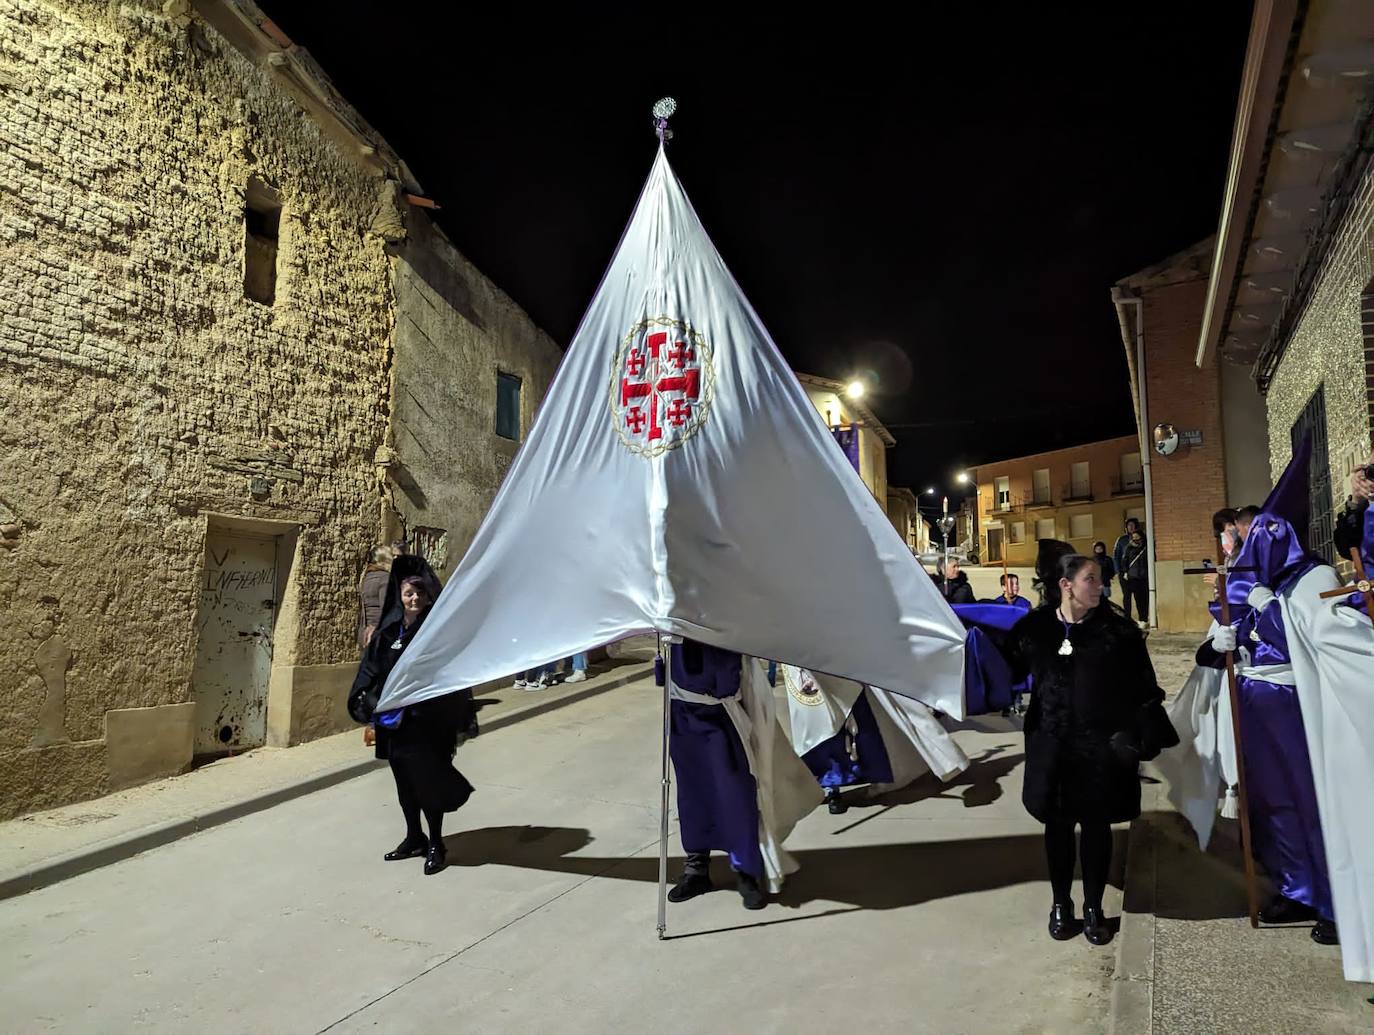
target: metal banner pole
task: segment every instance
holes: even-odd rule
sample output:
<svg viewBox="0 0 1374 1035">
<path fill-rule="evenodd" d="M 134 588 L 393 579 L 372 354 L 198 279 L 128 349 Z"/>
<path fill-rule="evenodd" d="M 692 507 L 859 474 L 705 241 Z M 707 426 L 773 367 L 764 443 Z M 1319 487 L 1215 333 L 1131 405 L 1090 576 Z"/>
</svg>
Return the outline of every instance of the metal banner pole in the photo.
<svg viewBox="0 0 1374 1035">
<path fill-rule="evenodd" d="M 670 783 L 669 747 L 670 727 L 670 701 L 672 681 L 672 641 L 667 644 L 664 671 L 663 704 L 663 728 L 661 766 L 661 803 L 659 869 L 659 891 L 657 933 L 660 940 L 666 937 L 666 918 L 668 858 L 668 837 L 669 829 L 668 818 Z"/>
</svg>

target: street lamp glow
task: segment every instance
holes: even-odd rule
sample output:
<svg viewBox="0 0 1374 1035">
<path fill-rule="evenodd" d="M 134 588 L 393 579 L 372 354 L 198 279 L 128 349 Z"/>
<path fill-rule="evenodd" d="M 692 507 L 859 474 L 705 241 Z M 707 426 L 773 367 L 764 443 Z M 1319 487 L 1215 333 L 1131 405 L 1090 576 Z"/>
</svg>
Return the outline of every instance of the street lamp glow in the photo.
<svg viewBox="0 0 1374 1035">
<path fill-rule="evenodd" d="M 936 493 L 936 489 L 934 487 L 930 487 L 925 490 L 927 495 L 932 495 L 932 496 Z"/>
<path fill-rule="evenodd" d="M 961 471 L 956 476 L 956 481 L 960 484 L 967 484 L 969 481 L 969 476 L 967 472 Z"/>
<path fill-rule="evenodd" d="M 845 393 L 848 398 L 856 401 L 862 399 L 865 393 L 865 385 L 860 381 L 856 380 L 849 382 L 845 389 Z"/>
</svg>

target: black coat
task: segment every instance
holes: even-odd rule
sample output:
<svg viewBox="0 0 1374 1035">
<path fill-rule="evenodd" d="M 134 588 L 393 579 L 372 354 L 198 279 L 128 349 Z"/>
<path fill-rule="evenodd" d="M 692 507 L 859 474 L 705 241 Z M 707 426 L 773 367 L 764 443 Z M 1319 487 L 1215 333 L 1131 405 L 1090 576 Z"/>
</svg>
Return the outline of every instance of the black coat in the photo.
<svg viewBox="0 0 1374 1035">
<path fill-rule="evenodd" d="M 1109 588 L 1112 581 L 1116 576 L 1117 572 L 1112 557 L 1110 553 L 1101 555 L 1092 555 L 1094 560 L 1098 562 L 1101 573 L 1101 580 L 1103 585 Z"/>
<path fill-rule="evenodd" d="M 938 573 L 932 577 L 938 589 L 950 604 L 972 604 L 977 602 L 976 598 L 965 572 L 961 571 L 953 580 L 949 580 L 948 593 L 946 594 L 946 579 L 944 575 Z"/>
<path fill-rule="evenodd" d="M 1144 542 L 1139 546 L 1128 542 L 1125 548 L 1121 565 L 1117 566 L 1116 574 L 1122 582 L 1146 582 L 1148 578 L 1147 570 L 1148 564 L 1148 543 Z"/>
<path fill-rule="evenodd" d="M 379 723 L 375 724 L 376 756 L 383 759 L 413 755 L 451 760 L 456 750 L 460 732 L 470 732 L 475 726 L 475 712 L 470 691 L 460 691 L 404 707 L 401 725 L 391 730 Z M 350 692 L 371 688 L 380 690 L 403 652 L 418 632 L 430 612 L 426 611 L 408 629 L 403 626 L 403 609 L 400 599 L 400 584 L 406 577 L 419 576 L 424 580 L 431 599 L 436 601 L 442 586 L 424 559 L 405 554 L 393 563 L 381 620 L 364 654 Z"/>
<path fill-rule="evenodd" d="M 1149 758 L 1178 740 L 1159 706 L 1164 701 L 1140 630 L 1110 603 L 1102 603 L 1068 633 L 1074 649 L 1068 657 L 1059 654 L 1066 630 L 1054 607 L 1039 607 L 1016 624 L 1009 637 L 1006 653 L 1016 681 L 1033 676 L 1032 700 L 1025 719 L 1026 763 L 1022 803 L 1040 822 L 1122 822 L 1139 816 L 1141 796 L 1138 763 L 1141 757 Z"/>
</svg>

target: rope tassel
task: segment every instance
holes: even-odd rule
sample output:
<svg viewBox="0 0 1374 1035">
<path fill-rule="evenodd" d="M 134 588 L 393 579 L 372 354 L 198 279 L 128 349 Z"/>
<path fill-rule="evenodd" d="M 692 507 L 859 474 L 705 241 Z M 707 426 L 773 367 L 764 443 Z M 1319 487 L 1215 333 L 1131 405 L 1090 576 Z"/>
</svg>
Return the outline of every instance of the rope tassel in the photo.
<svg viewBox="0 0 1374 1035">
<path fill-rule="evenodd" d="M 1237 788 L 1233 785 L 1227 787 L 1220 809 L 1220 814 L 1222 818 L 1233 820 L 1238 819 L 1240 815 L 1239 802 Z"/>
</svg>

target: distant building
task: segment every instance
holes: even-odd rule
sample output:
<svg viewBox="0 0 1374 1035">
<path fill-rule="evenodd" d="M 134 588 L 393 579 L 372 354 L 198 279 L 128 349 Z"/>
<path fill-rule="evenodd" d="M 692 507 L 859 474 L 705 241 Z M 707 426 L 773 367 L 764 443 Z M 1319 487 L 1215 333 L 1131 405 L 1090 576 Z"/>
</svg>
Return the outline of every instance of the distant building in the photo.
<svg viewBox="0 0 1374 1035">
<path fill-rule="evenodd" d="M 1090 553 L 1095 540 L 1102 539 L 1111 547 L 1128 517 L 1144 517 L 1143 482 L 1139 446 L 1136 437 L 1128 436 L 1022 457 L 981 464 L 968 469 L 978 491 L 968 502 L 977 524 L 969 530 L 982 565 L 1028 566 L 1035 563 L 1038 539 L 1050 538 L 1068 541 L 1082 552 Z"/>
<path fill-rule="evenodd" d="M 909 488 L 889 486 L 887 496 L 887 511 L 889 519 L 895 528 L 915 554 L 922 554 L 930 549 L 930 526 L 921 514 L 919 497 Z"/>
<path fill-rule="evenodd" d="M 895 444 L 895 439 L 862 400 L 851 399 L 846 393 L 846 386 L 843 382 L 798 372 L 798 379 L 844 451 L 881 508 L 886 512 L 888 505 L 888 488 L 886 450 Z"/>
</svg>

